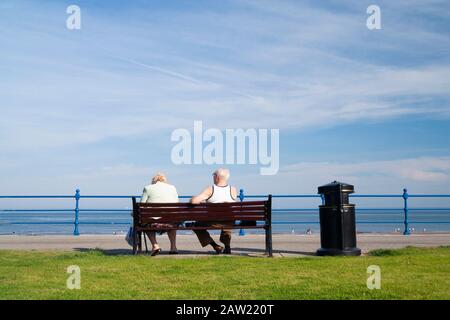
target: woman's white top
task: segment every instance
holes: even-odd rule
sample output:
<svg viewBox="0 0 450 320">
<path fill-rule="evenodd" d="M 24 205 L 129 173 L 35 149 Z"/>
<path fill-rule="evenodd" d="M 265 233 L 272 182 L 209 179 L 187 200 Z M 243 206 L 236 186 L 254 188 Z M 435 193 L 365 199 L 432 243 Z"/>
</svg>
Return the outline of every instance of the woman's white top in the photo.
<svg viewBox="0 0 450 320">
<path fill-rule="evenodd" d="M 211 196 L 206 200 L 206 202 L 211 203 L 218 203 L 235 202 L 235 200 L 232 196 L 231 191 L 231 186 L 228 185 L 223 187 L 215 185 L 213 185 L 213 192 Z"/>
<path fill-rule="evenodd" d="M 179 202 L 178 194 L 176 189 L 173 185 L 159 181 L 154 184 L 149 185 L 144 187 L 143 194 L 141 199 L 141 203 L 174 203 Z"/>
</svg>

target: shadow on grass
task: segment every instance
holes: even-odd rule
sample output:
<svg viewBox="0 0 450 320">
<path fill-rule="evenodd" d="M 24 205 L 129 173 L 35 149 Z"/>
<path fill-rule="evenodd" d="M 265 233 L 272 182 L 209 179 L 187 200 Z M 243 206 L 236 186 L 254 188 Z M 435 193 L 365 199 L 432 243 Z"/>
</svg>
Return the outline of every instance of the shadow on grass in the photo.
<svg viewBox="0 0 450 320">
<path fill-rule="evenodd" d="M 392 249 L 376 249 L 371 251 L 367 254 L 370 256 L 380 257 L 391 256 L 396 256 L 403 255 L 403 251 L 396 249 L 398 250 Z"/>
<path fill-rule="evenodd" d="M 105 249 L 95 248 L 97 249 L 89 248 L 74 248 L 74 250 L 81 252 L 93 253 L 94 252 L 100 252 L 105 255 L 110 256 L 116 256 L 123 255 L 132 256 L 133 254 L 132 249 Z M 158 256 L 169 256 L 173 257 L 183 255 L 202 255 L 207 256 L 212 255 L 216 256 L 215 252 L 196 251 L 192 250 L 178 250 L 178 255 L 170 255 L 168 250 L 166 251 L 162 250 Z M 151 253 L 144 250 L 138 255 L 148 255 Z"/>
<path fill-rule="evenodd" d="M 314 252 L 301 251 L 283 250 L 273 250 L 273 254 L 282 254 L 280 255 L 287 254 L 301 255 L 312 256 L 316 256 L 315 250 Z M 265 253 L 265 250 L 263 249 L 247 248 L 234 248 L 234 250 L 246 252 L 248 252 L 247 255 L 253 253 L 258 253 L 262 254 Z M 243 253 L 244 255 L 246 254 L 244 253 Z"/>
<path fill-rule="evenodd" d="M 100 253 L 107 256 L 119 256 L 124 255 L 129 256 L 133 255 L 133 254 L 131 249 L 120 249 L 80 248 L 75 248 L 73 249 L 79 252 L 96 253 Z M 233 249 L 232 254 L 228 255 L 221 254 L 220 256 L 236 256 L 255 257 L 259 257 L 265 254 L 265 249 L 249 248 L 242 248 L 238 247 Z M 185 250 L 179 250 L 179 255 L 170 255 L 168 251 L 163 250 L 158 256 L 168 256 L 172 257 L 181 256 L 219 256 L 213 251 L 207 251 Z M 282 250 L 273 250 L 274 255 L 278 254 L 281 255 L 286 254 L 290 254 L 308 256 L 316 256 L 315 252 L 298 251 Z M 142 255 L 148 255 L 151 253 L 143 250 Z"/>
<path fill-rule="evenodd" d="M 443 245 L 445 246 L 429 247 L 407 246 L 403 248 L 389 249 L 377 249 L 373 250 L 368 253 L 369 256 L 380 257 L 398 256 L 405 255 L 417 255 L 437 248 L 444 249 L 450 249 L 450 246 L 447 246 Z"/>
</svg>

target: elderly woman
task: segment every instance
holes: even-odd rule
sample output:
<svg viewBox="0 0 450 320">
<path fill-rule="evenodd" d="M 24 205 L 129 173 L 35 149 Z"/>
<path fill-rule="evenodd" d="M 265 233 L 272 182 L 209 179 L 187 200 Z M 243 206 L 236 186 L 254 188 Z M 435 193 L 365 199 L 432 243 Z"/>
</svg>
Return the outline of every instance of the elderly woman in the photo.
<svg viewBox="0 0 450 320">
<path fill-rule="evenodd" d="M 166 176 L 162 173 L 157 173 L 152 179 L 152 184 L 144 187 L 141 203 L 174 203 L 179 201 L 178 194 L 175 187 L 167 182 Z M 178 253 L 176 245 L 176 230 L 165 230 L 164 228 L 172 227 L 172 225 L 160 223 L 153 223 L 152 226 L 161 230 L 157 233 L 162 234 L 167 231 L 171 247 L 169 254 L 176 254 Z M 160 253 L 161 249 L 157 242 L 155 232 L 146 232 L 152 244 L 152 251 L 151 255 L 154 256 Z"/>
</svg>

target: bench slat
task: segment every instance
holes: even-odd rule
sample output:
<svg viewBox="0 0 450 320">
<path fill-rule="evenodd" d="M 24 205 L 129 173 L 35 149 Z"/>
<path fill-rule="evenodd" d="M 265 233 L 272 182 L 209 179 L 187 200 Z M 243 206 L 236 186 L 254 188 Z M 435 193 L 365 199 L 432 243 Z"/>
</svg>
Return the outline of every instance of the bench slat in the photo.
<svg viewBox="0 0 450 320">
<path fill-rule="evenodd" d="M 207 216 L 198 216 L 194 217 L 190 216 L 184 216 L 164 217 L 157 219 L 143 217 L 139 220 L 141 224 L 152 223 L 169 223 L 173 222 L 175 223 L 187 221 L 232 221 L 240 220 L 251 221 L 265 221 L 265 216 L 227 216 L 222 216 L 211 217 Z"/>
<path fill-rule="evenodd" d="M 179 226 L 181 227 L 165 228 L 163 229 L 166 230 L 219 230 L 224 229 L 221 227 L 210 227 L 212 226 L 204 227 L 187 227 Z M 231 225 L 226 227 L 226 229 L 262 229 L 266 228 L 264 225 L 250 226 Z M 137 228 L 139 232 L 140 231 L 160 231 L 162 230 L 158 228 L 142 227 L 142 226 Z"/>
<path fill-rule="evenodd" d="M 140 208 L 151 207 L 156 207 L 160 208 L 169 207 L 177 208 L 196 207 L 206 207 L 210 208 L 215 207 L 224 207 L 247 206 L 264 206 L 266 203 L 266 201 L 246 201 L 245 202 L 241 202 L 219 203 L 210 203 L 192 204 L 187 202 L 173 203 L 136 203 Z"/>
<path fill-rule="evenodd" d="M 266 215 L 266 212 L 262 211 L 225 211 L 221 210 L 223 211 L 218 211 L 210 212 L 206 211 L 186 212 L 188 211 L 174 212 L 167 211 L 159 212 L 148 212 L 140 213 L 140 216 L 147 216 L 151 217 L 160 216 L 165 216 L 188 215 L 211 216 L 212 216 L 224 214 L 233 215 Z"/>
<path fill-rule="evenodd" d="M 166 213 L 164 212 L 173 213 L 178 213 L 176 212 L 185 213 L 195 213 L 218 212 L 259 212 L 263 213 L 267 210 L 266 207 L 259 206 L 257 207 L 244 207 L 228 208 L 224 207 L 204 208 L 141 208 L 140 211 L 141 214 L 154 213 Z"/>
<path fill-rule="evenodd" d="M 170 217 L 171 216 L 183 215 L 190 216 L 208 216 L 213 217 L 217 215 L 265 215 L 265 212 L 257 211 L 247 211 L 241 212 L 237 211 L 233 212 L 225 211 L 217 211 L 215 212 L 163 212 L 141 213 L 140 216 L 155 217 L 166 216 Z"/>
<path fill-rule="evenodd" d="M 196 216 L 190 215 L 178 215 L 174 216 L 170 216 L 152 217 L 147 217 L 145 216 L 141 217 L 140 221 L 150 221 L 157 222 L 161 220 L 169 221 L 175 219 L 183 219 L 186 221 L 192 221 L 200 219 L 204 220 L 219 221 L 220 219 L 231 220 L 240 220 L 251 219 L 249 218 L 255 219 L 264 220 L 266 216 L 262 215 L 218 215 L 214 216 L 200 215 Z"/>
</svg>

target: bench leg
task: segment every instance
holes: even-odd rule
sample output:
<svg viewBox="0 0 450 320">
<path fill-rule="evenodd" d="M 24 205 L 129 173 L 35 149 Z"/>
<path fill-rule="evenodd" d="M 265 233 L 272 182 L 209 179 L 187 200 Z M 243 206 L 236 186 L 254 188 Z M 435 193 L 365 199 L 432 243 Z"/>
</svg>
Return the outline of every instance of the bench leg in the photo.
<svg viewBox="0 0 450 320">
<path fill-rule="evenodd" d="M 138 251 L 140 255 L 142 252 L 142 232 L 139 232 L 138 235 Z"/>
<path fill-rule="evenodd" d="M 138 232 L 134 231 L 133 238 L 133 255 L 137 255 L 137 244 L 138 240 L 137 237 L 137 233 Z"/>
<path fill-rule="evenodd" d="M 266 253 L 269 257 L 273 257 L 272 242 L 272 233 L 271 226 L 267 226 L 265 229 L 266 235 Z"/>
<path fill-rule="evenodd" d="M 145 247 L 145 251 L 147 255 L 149 251 L 148 252 L 148 248 L 146 234 L 147 233 L 143 232 L 144 241 Z"/>
</svg>

